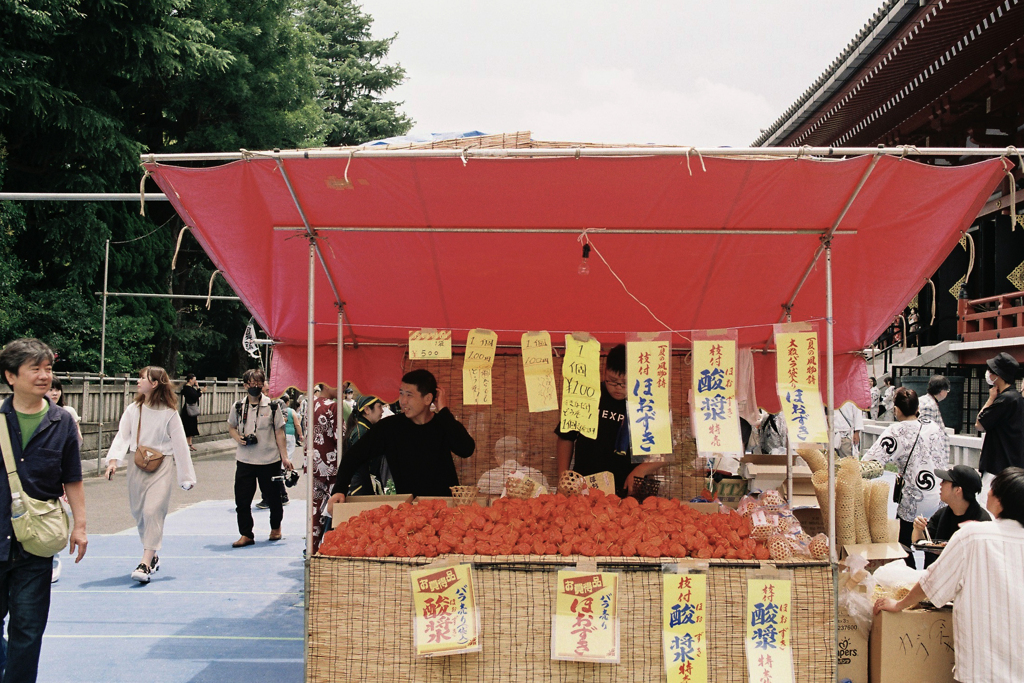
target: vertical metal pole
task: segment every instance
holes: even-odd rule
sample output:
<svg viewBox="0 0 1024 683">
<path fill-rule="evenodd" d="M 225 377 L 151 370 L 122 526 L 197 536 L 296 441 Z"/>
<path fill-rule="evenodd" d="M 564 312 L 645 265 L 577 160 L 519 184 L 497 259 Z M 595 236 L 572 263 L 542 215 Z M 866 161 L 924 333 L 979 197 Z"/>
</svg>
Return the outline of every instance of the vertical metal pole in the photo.
<svg viewBox="0 0 1024 683">
<path fill-rule="evenodd" d="M 787 496 L 790 506 L 793 506 L 793 478 L 794 456 L 794 450 L 792 446 L 792 442 L 787 432 L 786 444 L 787 452 Z M 790 310 L 787 310 L 786 317 L 786 322 L 791 324 L 792 318 Z M 776 353 L 779 353 L 778 348 Z"/>
<path fill-rule="evenodd" d="M 310 238 L 309 245 L 308 286 L 307 369 L 307 432 L 305 441 L 306 473 L 306 542 L 304 584 L 304 654 L 303 652 L 305 679 L 308 675 L 309 667 L 310 596 L 311 580 L 310 576 L 313 541 L 313 516 L 314 512 L 313 489 L 313 478 L 314 464 L 313 460 L 314 402 L 313 392 L 314 388 L 314 358 L 315 308 L 314 304 L 315 284 L 315 240 Z"/>
<path fill-rule="evenodd" d="M 344 312 L 339 302 L 338 307 L 337 340 L 337 375 L 338 397 L 337 404 L 338 412 L 337 419 L 339 442 L 339 450 L 340 446 L 341 430 L 343 415 L 342 409 L 344 396 L 343 377 L 343 334 Z"/>
<path fill-rule="evenodd" d="M 101 349 L 99 375 L 99 394 L 97 458 L 96 471 L 98 476 L 102 471 L 101 458 L 103 442 L 104 406 L 105 349 L 106 318 L 107 308 L 108 290 L 109 252 L 110 240 L 106 239 L 105 253 L 103 287 L 101 329 Z"/>
<path fill-rule="evenodd" d="M 831 248 L 831 242 L 826 242 L 826 314 L 827 334 L 828 408 L 828 484 L 830 512 L 829 517 L 829 539 L 831 562 L 838 562 L 838 555 L 836 544 L 835 467 L 835 453 L 832 445 L 834 441 L 834 404 L 835 400 L 834 361 L 834 339 L 833 294 Z"/>
</svg>

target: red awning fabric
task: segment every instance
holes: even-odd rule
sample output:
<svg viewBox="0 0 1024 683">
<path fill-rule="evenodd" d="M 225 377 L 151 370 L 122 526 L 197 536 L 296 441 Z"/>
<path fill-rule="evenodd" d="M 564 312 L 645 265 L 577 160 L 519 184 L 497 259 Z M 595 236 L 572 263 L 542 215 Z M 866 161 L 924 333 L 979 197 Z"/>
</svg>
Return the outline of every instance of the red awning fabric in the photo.
<svg viewBox="0 0 1024 683">
<path fill-rule="evenodd" d="M 741 346 L 771 346 L 772 330 L 811 262 L 822 233 L 834 224 L 873 162 L 873 156 L 842 160 L 705 158 L 702 162 L 680 156 L 588 157 L 576 158 L 484 158 L 392 157 L 288 159 L 281 161 L 310 225 L 318 231 L 320 247 L 352 327 L 345 330 L 345 377 L 364 391 L 394 396 L 402 352 L 382 351 L 374 343 L 405 343 L 412 328 L 451 329 L 457 345 L 471 328 L 495 329 L 501 344 L 518 344 L 523 330 L 549 330 L 557 346 L 564 331 L 588 331 L 606 344 L 622 342 L 626 332 L 665 330 L 653 315 L 674 331 L 676 347 L 688 347 L 689 330 L 739 327 Z M 849 354 L 865 348 L 910 301 L 953 248 L 1004 174 L 1004 160 L 994 159 L 957 167 L 940 167 L 881 156 L 844 217 L 833 241 L 833 266 L 837 405 L 849 400 L 868 406 L 865 363 Z M 305 384 L 308 246 L 302 218 L 274 159 L 257 157 L 212 168 L 188 168 L 152 163 L 144 164 L 263 329 L 277 341 L 271 391 Z M 336 305 L 325 271 L 316 264 L 316 380 L 335 384 Z M 826 311 L 824 256 L 809 274 L 792 307 L 793 321 L 824 319 Z M 759 404 L 777 411 L 773 355 L 755 354 Z M 578 275 L 583 230 L 596 250 L 590 257 L 590 276 Z M 417 229 L 387 232 L 331 230 L 344 227 Z M 708 230 L 708 234 L 652 234 L 659 230 Z M 795 235 L 738 234 L 766 230 L 793 230 Z"/>
</svg>

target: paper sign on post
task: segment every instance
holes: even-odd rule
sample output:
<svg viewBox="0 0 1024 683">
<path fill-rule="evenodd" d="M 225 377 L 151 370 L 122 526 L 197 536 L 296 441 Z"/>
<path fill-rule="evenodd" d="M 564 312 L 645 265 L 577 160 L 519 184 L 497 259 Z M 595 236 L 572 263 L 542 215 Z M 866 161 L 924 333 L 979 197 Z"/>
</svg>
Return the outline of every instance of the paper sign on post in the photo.
<svg viewBox="0 0 1024 683">
<path fill-rule="evenodd" d="M 642 335 L 636 340 L 628 340 L 626 344 L 627 368 L 627 411 L 630 424 L 630 436 L 633 456 L 639 456 L 672 453 L 671 417 L 669 409 L 669 365 L 671 352 L 670 333 L 652 335 Z"/>
<path fill-rule="evenodd" d="M 529 408 L 529 412 L 541 412 L 559 409 L 554 378 L 550 334 L 545 331 L 524 333 L 521 340 L 522 356 Z"/>
<path fill-rule="evenodd" d="M 451 347 L 451 330 L 422 329 L 409 332 L 409 358 L 415 360 L 420 359 L 431 360 L 452 358 Z"/>
<path fill-rule="evenodd" d="M 446 567 L 435 567 L 411 571 L 414 612 L 414 646 L 417 655 L 438 656 L 481 651 L 480 632 L 480 616 L 476 606 L 472 568 L 468 563 Z"/>
<path fill-rule="evenodd" d="M 617 574 L 605 572 L 559 571 L 555 614 L 552 619 L 552 659 L 574 661 L 618 664 L 620 660 L 619 635 L 619 622 L 617 614 Z"/>
<path fill-rule="evenodd" d="M 493 331 L 482 329 L 474 329 L 468 333 L 465 352 L 463 370 L 463 405 L 492 405 L 492 369 L 497 341 L 497 334 Z"/>
<path fill-rule="evenodd" d="M 736 393 L 736 353 L 738 336 L 735 329 L 717 332 L 693 332 L 693 363 L 692 364 L 695 423 L 693 427 L 698 451 L 709 453 L 743 453 L 743 447 L 740 431 Z"/>
<path fill-rule="evenodd" d="M 663 574 L 663 649 L 665 666 L 668 683 L 707 683 L 708 673 L 706 630 L 706 574 Z"/>
<path fill-rule="evenodd" d="M 600 343 L 595 339 L 591 338 L 584 342 L 578 340 L 571 335 L 565 335 L 566 349 L 562 367 L 563 382 L 560 431 L 564 432 L 577 431 L 586 438 L 595 439 L 597 435 L 600 397 L 601 393 L 599 373 L 600 353 Z"/>
<path fill-rule="evenodd" d="M 819 359 L 817 334 L 811 325 L 804 323 L 775 325 L 777 368 L 777 389 L 790 439 L 795 443 L 828 443 L 827 424 L 819 387 Z"/>
<path fill-rule="evenodd" d="M 774 683 L 793 683 L 794 679 L 792 655 L 791 628 L 791 580 L 778 578 L 768 579 L 748 579 L 747 596 L 745 649 L 750 681 L 770 681 Z"/>
</svg>

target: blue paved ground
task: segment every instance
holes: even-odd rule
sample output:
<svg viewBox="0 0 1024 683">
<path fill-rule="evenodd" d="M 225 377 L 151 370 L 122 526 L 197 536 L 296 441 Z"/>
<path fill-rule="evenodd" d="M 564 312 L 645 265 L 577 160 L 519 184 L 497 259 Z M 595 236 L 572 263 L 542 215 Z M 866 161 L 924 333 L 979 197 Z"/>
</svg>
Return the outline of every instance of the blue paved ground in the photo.
<svg viewBox="0 0 1024 683">
<path fill-rule="evenodd" d="M 149 585 L 137 584 L 128 577 L 141 556 L 141 547 L 135 529 L 113 535 L 91 535 L 86 558 L 78 566 L 64 558 L 62 578 L 54 585 L 50 615 L 40 663 L 40 681 L 163 683 L 197 682 L 297 682 L 303 679 L 303 523 L 300 500 L 286 509 L 283 541 L 267 543 L 269 512 L 255 511 L 257 545 L 235 550 L 229 546 L 238 536 L 231 501 L 207 501 L 168 515 L 160 570 Z"/>
</svg>

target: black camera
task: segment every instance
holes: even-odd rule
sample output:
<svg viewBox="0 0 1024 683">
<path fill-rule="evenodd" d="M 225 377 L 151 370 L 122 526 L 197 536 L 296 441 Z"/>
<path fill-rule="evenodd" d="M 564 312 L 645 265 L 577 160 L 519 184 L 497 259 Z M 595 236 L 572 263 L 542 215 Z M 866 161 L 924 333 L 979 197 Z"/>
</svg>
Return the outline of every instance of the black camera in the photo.
<svg viewBox="0 0 1024 683">
<path fill-rule="evenodd" d="M 243 435 L 242 438 L 244 445 L 249 446 L 258 444 L 258 438 L 254 433 L 249 435 Z"/>
<path fill-rule="evenodd" d="M 279 475 L 272 477 L 272 481 L 280 481 L 284 483 L 286 487 L 293 487 L 298 483 L 299 477 L 299 473 L 294 470 L 288 470 Z"/>
</svg>

